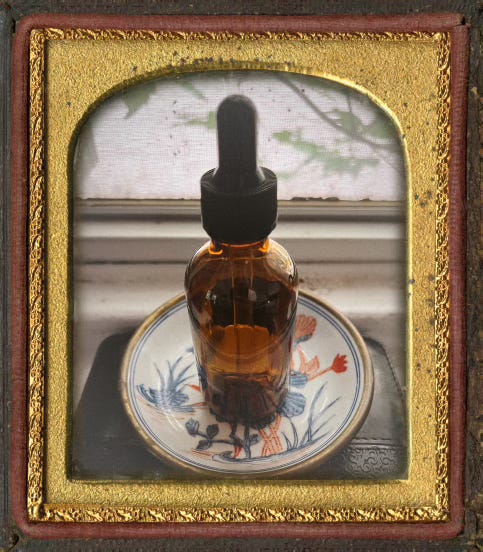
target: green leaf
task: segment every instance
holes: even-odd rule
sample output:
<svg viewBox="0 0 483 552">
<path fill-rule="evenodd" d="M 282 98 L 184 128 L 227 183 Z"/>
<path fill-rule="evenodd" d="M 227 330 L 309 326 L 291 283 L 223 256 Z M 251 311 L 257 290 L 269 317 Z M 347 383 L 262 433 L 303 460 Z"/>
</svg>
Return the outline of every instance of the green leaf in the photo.
<svg viewBox="0 0 483 552">
<path fill-rule="evenodd" d="M 335 114 L 334 120 L 345 130 L 345 132 L 351 135 L 359 133 L 361 129 L 364 125 L 359 117 L 353 113 L 349 111 L 344 111 L 336 109 L 331 112 Z"/>
<path fill-rule="evenodd" d="M 282 143 L 291 143 L 292 141 L 292 132 L 285 130 L 286 131 L 277 132 L 272 135 L 275 139 Z"/>
<path fill-rule="evenodd" d="M 369 124 L 364 126 L 364 133 L 374 138 L 383 139 L 392 139 L 396 138 L 396 134 L 394 126 L 392 122 L 384 115 L 379 115 Z"/>
<path fill-rule="evenodd" d="M 151 81 L 129 89 L 120 96 L 128 109 L 127 118 L 131 116 L 147 103 L 151 95 L 156 91 L 157 81 Z"/>
<path fill-rule="evenodd" d="M 182 78 L 178 81 L 177 81 L 179 85 L 183 87 L 185 90 L 189 92 L 194 96 L 199 99 L 204 100 L 206 99 L 203 93 L 191 82 L 185 79 Z"/>
<path fill-rule="evenodd" d="M 192 126 L 199 126 L 204 127 L 210 130 L 214 130 L 216 127 L 216 114 L 214 111 L 210 111 L 205 119 L 188 119 L 183 123 Z"/>
<path fill-rule="evenodd" d="M 280 142 L 290 146 L 296 150 L 306 154 L 305 163 L 319 162 L 327 173 L 334 173 L 341 174 L 348 173 L 356 177 L 365 166 L 374 166 L 379 163 L 379 159 L 368 157 L 358 157 L 342 154 L 338 148 L 330 150 L 325 147 L 314 142 L 307 141 L 302 139 L 299 133 L 287 131 L 274 133 L 273 137 Z M 294 173 L 279 173 L 279 175 L 287 178 L 292 177 Z"/>
<path fill-rule="evenodd" d="M 341 156 L 335 156 L 331 157 L 328 157 L 325 163 L 325 169 L 327 173 L 348 173 L 354 176 L 358 176 L 362 169 L 366 166 L 374 166 L 379 163 L 379 159 L 371 158 L 361 158 Z"/>
<path fill-rule="evenodd" d="M 311 142 L 303 140 L 298 133 L 293 133 L 289 131 L 280 131 L 282 132 L 272 133 L 273 138 L 282 143 L 291 145 L 295 149 L 301 152 L 306 154 L 311 157 L 324 156 L 326 151 L 326 147 L 316 144 L 315 142 Z"/>
</svg>

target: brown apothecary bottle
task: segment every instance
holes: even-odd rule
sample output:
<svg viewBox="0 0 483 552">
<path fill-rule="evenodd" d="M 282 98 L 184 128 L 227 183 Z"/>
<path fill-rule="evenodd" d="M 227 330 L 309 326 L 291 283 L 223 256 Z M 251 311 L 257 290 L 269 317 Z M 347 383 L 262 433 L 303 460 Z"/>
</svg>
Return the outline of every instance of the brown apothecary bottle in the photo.
<svg viewBox="0 0 483 552">
<path fill-rule="evenodd" d="M 293 337 L 298 289 L 298 278 L 295 264 L 285 249 L 268 236 L 275 226 L 277 217 L 276 180 L 274 173 L 256 164 L 256 111 L 251 101 L 242 96 L 230 96 L 220 104 L 217 114 L 219 154 L 219 168 L 203 175 L 201 182 L 201 202 L 203 226 L 211 238 L 192 258 L 186 269 L 185 288 L 200 382 L 209 408 L 220 420 L 257 427 L 264 427 L 274 418 L 288 391 Z"/>
</svg>

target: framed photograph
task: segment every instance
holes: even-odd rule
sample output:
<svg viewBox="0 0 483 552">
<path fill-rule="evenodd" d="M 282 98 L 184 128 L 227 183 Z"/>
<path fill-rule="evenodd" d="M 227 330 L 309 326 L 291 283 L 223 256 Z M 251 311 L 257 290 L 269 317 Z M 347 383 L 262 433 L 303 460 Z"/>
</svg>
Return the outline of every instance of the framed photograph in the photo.
<svg viewBox="0 0 483 552">
<path fill-rule="evenodd" d="M 142 17 L 37 15 L 21 19 L 14 38 L 12 116 L 12 375 L 12 506 L 16 522 L 25 534 L 39 538 L 82 537 L 298 537 L 443 539 L 456 536 L 464 527 L 464 489 L 466 326 L 466 226 L 465 185 L 468 28 L 456 14 L 411 17 L 183 16 Z M 277 173 L 279 223 L 272 235 L 290 254 L 298 266 L 299 290 L 288 393 L 270 419 L 259 425 L 225 420 L 208 409 L 200 361 L 194 352 L 184 291 L 185 268 L 193 255 L 208 239 L 200 220 L 200 177 L 217 165 L 217 108 L 230 95 L 247 97 L 258 111 L 258 162 Z"/>
</svg>

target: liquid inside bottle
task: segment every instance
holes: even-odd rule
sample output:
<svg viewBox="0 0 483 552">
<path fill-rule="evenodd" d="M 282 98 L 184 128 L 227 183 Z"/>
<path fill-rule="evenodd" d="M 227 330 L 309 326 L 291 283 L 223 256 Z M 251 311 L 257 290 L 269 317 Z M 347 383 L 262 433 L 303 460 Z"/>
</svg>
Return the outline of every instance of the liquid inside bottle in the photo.
<svg viewBox="0 0 483 552">
<path fill-rule="evenodd" d="M 272 240 L 267 239 L 253 244 L 234 245 L 209 242 L 194 256 L 187 269 L 185 283 L 194 344 L 201 384 L 210 410 L 221 420 L 262 427 L 274 418 L 288 391 L 289 376 L 297 296 L 297 273 L 294 263 L 284 248 Z"/>
</svg>

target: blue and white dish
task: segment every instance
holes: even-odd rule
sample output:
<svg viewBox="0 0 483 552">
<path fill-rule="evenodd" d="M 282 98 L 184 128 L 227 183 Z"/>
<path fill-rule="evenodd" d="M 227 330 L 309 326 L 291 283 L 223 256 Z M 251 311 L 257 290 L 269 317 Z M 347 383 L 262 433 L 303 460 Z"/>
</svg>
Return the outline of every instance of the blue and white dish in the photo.
<svg viewBox="0 0 483 552">
<path fill-rule="evenodd" d="M 121 385 L 125 406 L 134 425 L 151 450 L 161 458 L 173 464 L 205 475 L 266 477 L 300 471 L 324 462 L 351 439 L 364 420 L 369 409 L 373 391 L 373 373 L 369 354 L 362 338 L 352 324 L 332 307 L 319 299 L 302 292 L 299 296 L 289 391 L 274 420 L 266 428 L 259 429 L 218 421 L 208 408 L 201 390 L 191 339 L 190 326 L 184 296 L 179 296 L 149 316 L 132 338 L 124 357 Z"/>
</svg>

